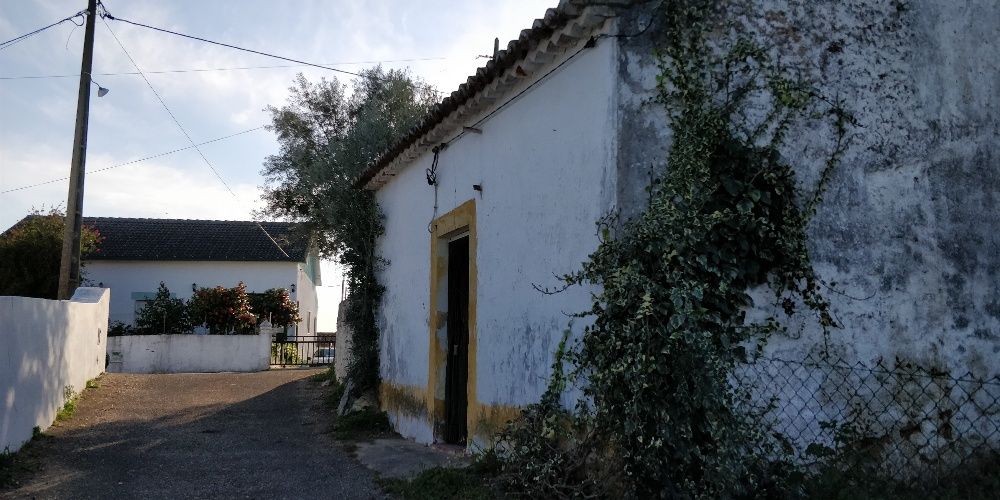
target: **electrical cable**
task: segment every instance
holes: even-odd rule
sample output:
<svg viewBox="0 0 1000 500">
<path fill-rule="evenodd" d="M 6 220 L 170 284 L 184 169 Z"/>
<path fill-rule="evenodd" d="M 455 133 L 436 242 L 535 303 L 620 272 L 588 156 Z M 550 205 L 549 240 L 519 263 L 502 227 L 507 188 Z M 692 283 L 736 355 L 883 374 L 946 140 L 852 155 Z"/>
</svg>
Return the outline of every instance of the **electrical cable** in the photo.
<svg viewBox="0 0 1000 500">
<path fill-rule="evenodd" d="M 0 50 L 2 50 L 21 41 L 44 31 L 65 22 L 70 21 L 76 24 L 73 19 L 86 15 L 86 10 L 82 10 L 73 15 L 62 19 L 46 26 L 8 40 L 0 43 Z"/>
<path fill-rule="evenodd" d="M 236 194 L 207 158 L 182 125 L 153 86 L 131 55 L 103 17 L 109 17 L 102 3 L 98 2 L 99 7 L 103 10 L 102 21 L 106 27 L 145 82 L 165 110 L 205 163 L 232 196 L 239 204 L 239 198 Z M 259 221 L 253 221 L 287 259 L 289 256 L 281 246 L 267 231 Z"/>
<path fill-rule="evenodd" d="M 434 188 L 434 203 L 432 216 L 427 228 L 429 233 L 433 233 L 433 225 L 438 209 L 438 188 L 439 184 L 437 179 L 440 153 L 454 142 L 466 134 L 466 129 L 478 127 L 501 110 L 519 98 L 534 87 L 544 81 L 552 74 L 586 50 L 596 46 L 597 38 L 591 37 L 583 46 L 557 65 L 539 77 L 533 82 L 469 127 L 463 127 L 462 132 L 432 149 L 434 155 L 431 167 L 425 171 L 428 184 Z"/>
<path fill-rule="evenodd" d="M 225 188 L 235 197 L 235 193 L 226 182 L 199 148 L 189 134 L 176 117 L 142 71 L 115 33 L 111 30 L 110 26 L 104 21 L 105 25 L 144 81 L 178 128 L 187 139 Z"/>
<path fill-rule="evenodd" d="M 468 128 L 477 128 L 497 113 L 512 103 L 537 85 L 543 82 L 552 74 L 571 61 L 581 53 L 586 50 L 595 47 L 597 39 L 592 36 L 583 46 L 557 65 L 539 77 L 533 82 L 509 99 L 493 109 L 492 111 L 468 127 L 464 127 L 461 132 L 447 141 L 441 144 L 446 147 L 466 134 Z"/>
<path fill-rule="evenodd" d="M 179 148 L 114 165 L 93 170 L 87 170 L 85 174 L 89 175 L 114 169 L 173 154 L 179 152 L 192 149 L 196 146 L 186 146 L 188 147 Z M 53 183 L 68 180 L 69 176 L 41 182 L 0 191 L 0 195 L 12 192 L 23 190 Z M 257 127 L 221 137 L 198 143 L 197 146 L 202 146 L 259 130 L 266 128 L 262 125 Z"/>
<path fill-rule="evenodd" d="M 114 16 L 109 13 L 102 3 L 102 18 L 110 19 L 114 21 L 118 21 L 144 28 L 220 46 L 295 63 L 305 66 L 309 66 L 359 77 L 366 77 L 363 74 L 335 68 L 328 66 L 260 51 L 237 46 L 200 37 L 177 32 L 145 24 Z M 445 93 L 436 89 L 431 86 L 414 84 L 414 87 L 437 93 L 443 95 Z"/>
<path fill-rule="evenodd" d="M 434 190 L 434 202 L 432 215 L 427 227 L 429 233 L 433 233 L 433 225 L 434 221 L 437 217 L 438 205 L 438 189 L 439 185 L 437 181 L 437 170 L 440 152 L 448 146 L 443 144 L 433 148 L 433 159 L 431 167 L 426 170 L 426 179 L 429 185 L 433 186 Z"/>
<path fill-rule="evenodd" d="M 145 70 L 144 74 L 166 74 L 200 72 L 249 70 L 260 69 L 272 69 L 289 68 L 307 66 L 302 64 L 290 64 L 288 65 L 250 66 L 210 68 L 195 68 L 164 70 Z M 447 60 L 447 57 L 430 57 L 428 58 L 418 58 L 387 60 L 378 60 L 322 63 L 326 65 L 378 64 L 385 63 L 427 61 Z M 62 78 L 79 77 L 79 74 L 60 74 L 58 75 L 34 75 L 0 76 L 0 80 L 46 79 L 51 78 Z M 136 75 L 140 73 L 132 71 L 133 72 L 93 73 L 93 76 L 111 76 Z"/>
</svg>

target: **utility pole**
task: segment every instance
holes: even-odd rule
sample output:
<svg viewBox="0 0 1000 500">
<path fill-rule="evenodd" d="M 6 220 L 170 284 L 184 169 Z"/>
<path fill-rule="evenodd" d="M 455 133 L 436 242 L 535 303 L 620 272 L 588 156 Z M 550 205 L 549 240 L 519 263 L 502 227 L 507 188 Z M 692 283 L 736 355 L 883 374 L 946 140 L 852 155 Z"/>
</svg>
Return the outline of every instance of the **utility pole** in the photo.
<svg viewBox="0 0 1000 500">
<path fill-rule="evenodd" d="M 65 300 L 70 298 L 80 283 L 80 271 L 82 216 L 89 109 L 95 25 L 97 14 L 97 0 L 88 0 L 85 34 L 78 95 L 78 101 L 65 225 L 61 257 L 58 290 L 58 299 Z"/>
</svg>

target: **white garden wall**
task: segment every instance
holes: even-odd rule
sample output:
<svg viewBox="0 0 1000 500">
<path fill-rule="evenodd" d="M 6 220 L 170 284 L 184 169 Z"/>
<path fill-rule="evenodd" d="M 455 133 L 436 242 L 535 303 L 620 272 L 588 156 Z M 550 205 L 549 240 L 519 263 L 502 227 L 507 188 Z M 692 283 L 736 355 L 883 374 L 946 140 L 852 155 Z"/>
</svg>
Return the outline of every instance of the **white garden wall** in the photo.
<svg viewBox="0 0 1000 500">
<path fill-rule="evenodd" d="M 197 373 L 220 372 L 252 372 L 269 369 L 271 336 L 268 332 L 255 335 L 196 335 L 190 334 L 146 335 L 112 337 L 108 340 L 109 372 L 122 373 Z"/>
<path fill-rule="evenodd" d="M 0 358 L 0 450 L 17 451 L 32 435 L 32 429 L 36 426 L 44 430 L 54 421 L 58 409 L 66 402 L 66 392 L 78 392 L 85 388 L 86 382 L 102 373 L 105 366 L 105 353 L 110 293 L 107 289 L 79 288 L 70 301 L 62 301 L 8 296 L 0 297 L 0 345 L 4 346 Z"/>
</svg>

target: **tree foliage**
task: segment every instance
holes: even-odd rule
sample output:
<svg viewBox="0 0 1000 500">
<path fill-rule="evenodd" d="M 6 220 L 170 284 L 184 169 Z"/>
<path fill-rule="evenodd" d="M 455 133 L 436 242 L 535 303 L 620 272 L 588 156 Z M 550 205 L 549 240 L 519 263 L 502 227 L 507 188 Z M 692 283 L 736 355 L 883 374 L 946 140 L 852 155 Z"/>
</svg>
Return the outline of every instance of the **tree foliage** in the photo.
<svg viewBox="0 0 1000 500">
<path fill-rule="evenodd" d="M 56 299 L 58 292 L 58 279 L 65 225 L 65 214 L 56 207 L 47 211 L 35 209 L 25 218 L 0 236 L 0 295 L 6 295 Z M 84 225 L 81 236 L 81 258 L 98 251 L 100 236 L 95 228 Z M 81 273 L 83 273 L 85 261 L 81 261 Z"/>
<path fill-rule="evenodd" d="M 276 327 L 286 327 L 294 325 L 300 321 L 298 304 L 292 301 L 288 290 L 284 288 L 272 288 L 261 293 L 249 294 L 252 312 L 256 315 L 258 324 L 267 321 Z"/>
<path fill-rule="evenodd" d="M 220 286 L 198 289 L 187 303 L 188 313 L 193 323 L 197 325 L 205 325 L 209 330 L 210 334 L 256 334 L 257 317 L 252 310 L 245 284 L 241 280 L 236 287 L 228 288 Z"/>
<path fill-rule="evenodd" d="M 266 213 L 299 222 L 314 238 L 323 256 L 336 259 L 345 269 L 349 294 L 345 320 L 352 329 L 354 337 L 350 376 L 361 389 L 375 388 L 378 381 L 378 340 L 374 311 L 382 292 L 375 276 L 379 261 L 375 253 L 375 240 L 383 229 L 380 214 L 373 193 L 354 186 L 355 180 L 375 159 L 416 123 L 434 101 L 433 91 L 404 72 L 378 67 L 366 70 L 354 81 L 350 92 L 336 79 L 311 82 L 299 75 L 291 88 L 287 104 L 279 108 L 269 106 L 272 122 L 269 129 L 276 133 L 280 147 L 279 153 L 268 158 L 264 165 Z"/>
</svg>

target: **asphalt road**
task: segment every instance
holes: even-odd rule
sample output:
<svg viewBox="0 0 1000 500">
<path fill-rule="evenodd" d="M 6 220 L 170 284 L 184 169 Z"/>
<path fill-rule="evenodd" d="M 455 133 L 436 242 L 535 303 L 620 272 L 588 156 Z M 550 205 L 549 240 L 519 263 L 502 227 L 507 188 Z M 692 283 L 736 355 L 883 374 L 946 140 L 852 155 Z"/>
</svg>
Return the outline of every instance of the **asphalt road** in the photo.
<svg viewBox="0 0 1000 500">
<path fill-rule="evenodd" d="M 382 498 L 369 472 L 322 432 L 325 425 L 320 402 L 320 389 L 306 378 L 322 370 L 280 370 L 248 374 L 106 374 L 99 380 L 100 387 L 86 391 L 73 417 L 45 431 L 50 437 L 30 444 L 30 456 L 41 468 L 28 476 L 16 490 L 0 491 L 2 498 L 98 498 L 102 499 L 217 498 L 289 499 L 310 498 Z"/>
</svg>

